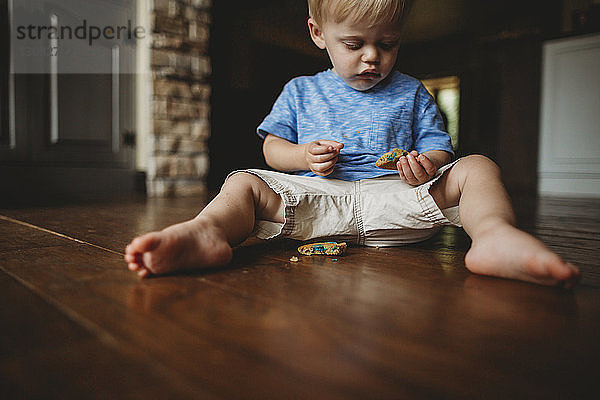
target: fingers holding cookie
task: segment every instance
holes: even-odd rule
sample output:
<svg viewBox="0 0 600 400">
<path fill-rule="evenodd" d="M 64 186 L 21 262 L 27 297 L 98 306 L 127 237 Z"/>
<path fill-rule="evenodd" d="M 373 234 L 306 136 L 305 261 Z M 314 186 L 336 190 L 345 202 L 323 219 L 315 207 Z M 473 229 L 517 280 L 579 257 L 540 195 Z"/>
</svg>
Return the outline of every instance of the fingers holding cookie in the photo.
<svg viewBox="0 0 600 400">
<path fill-rule="evenodd" d="M 417 151 L 412 151 L 412 152 L 400 158 L 397 164 L 397 169 L 402 180 L 407 183 L 414 186 L 419 185 L 428 181 L 435 175 L 437 169 L 433 163 L 425 156 L 423 154 L 419 155 Z"/>
</svg>

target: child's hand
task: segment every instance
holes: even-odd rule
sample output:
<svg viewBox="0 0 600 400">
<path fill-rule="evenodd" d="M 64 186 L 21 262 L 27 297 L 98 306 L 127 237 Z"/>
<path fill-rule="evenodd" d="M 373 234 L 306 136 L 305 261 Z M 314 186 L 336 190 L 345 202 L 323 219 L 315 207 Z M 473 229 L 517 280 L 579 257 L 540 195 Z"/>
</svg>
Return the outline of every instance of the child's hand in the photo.
<svg viewBox="0 0 600 400">
<path fill-rule="evenodd" d="M 406 156 L 401 157 L 397 164 L 397 168 L 400 176 L 403 181 L 411 185 L 416 186 L 426 182 L 433 178 L 433 177 L 437 171 L 437 167 L 428 157 L 423 154 L 419 154 L 415 149 Z"/>
<path fill-rule="evenodd" d="M 305 144 L 305 158 L 311 171 L 317 175 L 324 176 L 331 174 L 332 173 L 339 154 L 344 145 L 338 142 L 330 140 L 318 140 Z"/>
</svg>

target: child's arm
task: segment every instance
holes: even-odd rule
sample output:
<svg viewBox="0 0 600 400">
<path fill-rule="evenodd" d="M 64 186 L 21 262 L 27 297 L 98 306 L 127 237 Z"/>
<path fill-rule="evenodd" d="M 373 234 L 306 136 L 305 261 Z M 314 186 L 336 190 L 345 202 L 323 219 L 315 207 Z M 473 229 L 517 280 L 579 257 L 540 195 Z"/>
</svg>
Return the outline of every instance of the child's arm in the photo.
<svg viewBox="0 0 600 400">
<path fill-rule="evenodd" d="M 317 175 L 324 176 L 329 175 L 333 170 L 340 151 L 344 146 L 343 144 L 335 141 L 327 140 L 320 140 L 303 144 L 295 144 L 269 133 L 265 138 L 263 145 L 263 152 L 268 165 L 277 170 L 286 172 L 304 170 L 309 170 Z"/>
<path fill-rule="evenodd" d="M 414 186 L 424 183 L 432 179 L 435 174 L 440 167 L 446 164 L 451 160 L 451 156 L 448 152 L 440 150 L 433 150 L 425 152 L 419 155 L 417 151 L 413 150 L 406 156 L 401 157 L 397 164 L 399 174 L 402 180 L 407 183 Z"/>
</svg>

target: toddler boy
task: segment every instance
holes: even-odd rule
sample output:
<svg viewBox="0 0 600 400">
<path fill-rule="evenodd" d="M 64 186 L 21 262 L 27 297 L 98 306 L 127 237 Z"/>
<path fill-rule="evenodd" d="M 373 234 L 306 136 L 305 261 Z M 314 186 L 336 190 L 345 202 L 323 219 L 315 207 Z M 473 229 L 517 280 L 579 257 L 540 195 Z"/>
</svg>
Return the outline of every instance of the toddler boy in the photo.
<svg viewBox="0 0 600 400">
<path fill-rule="evenodd" d="M 265 239 L 284 237 L 305 240 L 324 238 L 371 246 L 391 246 L 421 241 L 431 236 L 444 224 L 462 225 L 473 241 L 465 259 L 466 268 L 475 273 L 522 280 L 548 285 L 562 284 L 570 288 L 579 278 L 579 270 L 550 251 L 538 240 L 514 227 L 514 215 L 497 166 L 484 156 L 470 156 L 451 162 L 453 152 L 441 118 L 432 98 L 418 81 L 393 70 L 399 48 L 400 28 L 409 6 L 406 0 L 308 0 L 310 17 L 308 23 L 311 38 L 318 47 L 327 51 L 333 68 L 315 75 L 290 80 L 257 131 L 264 140 L 263 150 L 267 163 L 277 171 L 251 170 L 235 172 L 227 178 L 219 194 L 194 219 L 136 238 L 127 246 L 125 258 L 130 269 L 142 276 L 167 273 L 175 270 L 224 265 L 231 260 L 233 247 L 252 235 Z M 396 147 L 411 151 L 399 160 L 395 171 L 376 168 L 374 163 L 381 154 Z"/>
</svg>

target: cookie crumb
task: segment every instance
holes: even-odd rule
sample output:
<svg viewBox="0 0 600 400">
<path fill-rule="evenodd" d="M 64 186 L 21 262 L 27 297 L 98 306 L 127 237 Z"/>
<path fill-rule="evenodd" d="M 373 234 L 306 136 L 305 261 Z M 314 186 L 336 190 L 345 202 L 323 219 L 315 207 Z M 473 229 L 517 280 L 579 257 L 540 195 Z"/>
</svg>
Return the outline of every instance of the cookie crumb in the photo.
<svg viewBox="0 0 600 400">
<path fill-rule="evenodd" d="M 293 256 L 288 260 L 292 262 L 297 262 L 299 261 L 298 257 L 294 256 Z"/>
</svg>

